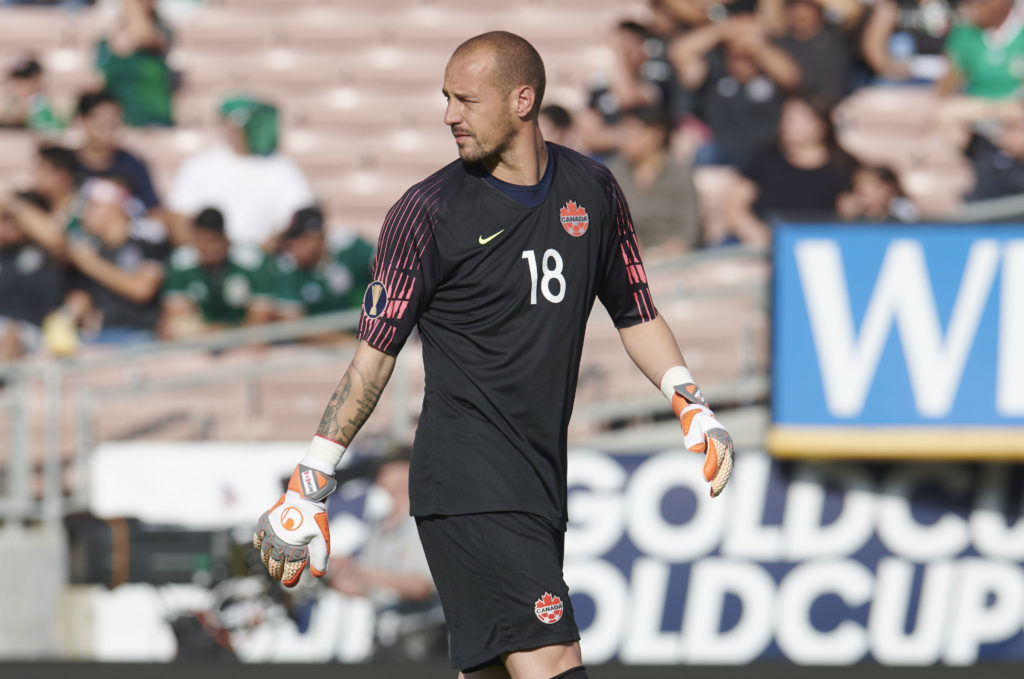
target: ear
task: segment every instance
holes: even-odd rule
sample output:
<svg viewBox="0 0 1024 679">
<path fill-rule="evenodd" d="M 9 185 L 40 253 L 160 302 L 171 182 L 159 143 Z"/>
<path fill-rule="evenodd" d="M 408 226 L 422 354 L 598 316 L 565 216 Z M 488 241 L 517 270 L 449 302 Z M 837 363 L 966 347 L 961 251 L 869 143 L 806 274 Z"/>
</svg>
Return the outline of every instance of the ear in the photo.
<svg viewBox="0 0 1024 679">
<path fill-rule="evenodd" d="M 523 85 L 513 90 L 512 96 L 514 97 L 514 109 L 517 116 L 521 119 L 525 119 L 536 113 L 533 109 L 536 97 L 536 94 L 533 88 L 527 85 Z"/>
</svg>

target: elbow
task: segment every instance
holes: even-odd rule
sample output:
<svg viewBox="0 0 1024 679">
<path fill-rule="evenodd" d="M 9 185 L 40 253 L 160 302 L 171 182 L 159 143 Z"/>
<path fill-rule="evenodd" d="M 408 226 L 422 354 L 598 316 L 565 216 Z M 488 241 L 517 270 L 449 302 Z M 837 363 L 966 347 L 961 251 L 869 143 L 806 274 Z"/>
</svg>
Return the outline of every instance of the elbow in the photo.
<svg viewBox="0 0 1024 679">
<path fill-rule="evenodd" d="M 129 300 L 138 305 L 145 305 L 151 303 L 158 295 L 160 288 L 159 283 L 155 285 L 151 285 L 147 283 L 146 285 L 133 286 L 128 295 L 126 295 Z"/>
</svg>

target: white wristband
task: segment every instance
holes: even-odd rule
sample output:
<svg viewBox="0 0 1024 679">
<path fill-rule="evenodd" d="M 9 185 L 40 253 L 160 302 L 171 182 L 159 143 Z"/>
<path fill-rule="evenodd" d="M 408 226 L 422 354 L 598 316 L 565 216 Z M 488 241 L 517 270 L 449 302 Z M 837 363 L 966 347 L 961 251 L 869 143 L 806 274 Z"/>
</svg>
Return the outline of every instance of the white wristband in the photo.
<svg viewBox="0 0 1024 679">
<path fill-rule="evenodd" d="M 688 383 L 696 383 L 690 372 L 685 366 L 675 366 L 666 371 L 660 382 L 660 389 L 671 405 L 672 401 L 675 392 L 675 386 Z"/>
<path fill-rule="evenodd" d="M 301 460 L 300 464 L 331 475 L 335 473 L 336 468 L 346 450 L 345 446 L 317 434 L 312 440 L 307 455 Z"/>
</svg>

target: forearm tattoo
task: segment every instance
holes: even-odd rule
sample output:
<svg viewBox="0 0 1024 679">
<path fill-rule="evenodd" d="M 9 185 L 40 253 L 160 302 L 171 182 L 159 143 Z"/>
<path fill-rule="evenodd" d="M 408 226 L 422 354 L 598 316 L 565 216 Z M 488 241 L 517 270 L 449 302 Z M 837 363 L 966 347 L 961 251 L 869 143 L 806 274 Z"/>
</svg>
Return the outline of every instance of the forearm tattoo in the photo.
<svg viewBox="0 0 1024 679">
<path fill-rule="evenodd" d="M 367 420 L 378 402 L 384 387 L 362 373 L 356 366 L 351 365 L 343 376 L 324 411 L 317 433 L 325 437 L 347 446 Z M 348 405 L 349 410 L 354 405 L 357 412 L 344 414 L 345 406 L 353 399 L 353 374 L 357 383 L 354 403 Z"/>
</svg>

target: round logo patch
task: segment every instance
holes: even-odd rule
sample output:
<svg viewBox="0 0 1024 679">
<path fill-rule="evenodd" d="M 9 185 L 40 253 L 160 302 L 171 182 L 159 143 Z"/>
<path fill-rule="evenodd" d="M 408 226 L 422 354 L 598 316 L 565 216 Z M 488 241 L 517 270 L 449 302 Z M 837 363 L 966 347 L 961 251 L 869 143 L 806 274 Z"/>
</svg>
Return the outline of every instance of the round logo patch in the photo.
<svg viewBox="0 0 1024 679">
<path fill-rule="evenodd" d="M 563 604 L 560 598 L 549 593 L 545 593 L 542 597 L 535 602 L 535 613 L 539 620 L 546 624 L 552 624 L 558 622 L 561 618 L 563 614 Z"/>
<path fill-rule="evenodd" d="M 281 518 L 281 523 L 284 528 L 289 531 L 294 531 L 301 527 L 303 520 L 303 514 L 298 508 L 289 506 L 282 511 Z"/>
<path fill-rule="evenodd" d="M 372 319 L 376 319 L 383 315 L 387 305 L 389 297 L 385 285 L 379 281 L 373 281 L 369 285 L 364 296 L 363 305 L 363 309 L 366 316 Z"/>
<path fill-rule="evenodd" d="M 585 234 L 589 226 L 589 217 L 585 208 L 574 201 L 569 200 L 560 210 L 560 222 L 567 233 L 574 237 L 579 237 Z"/>
</svg>

